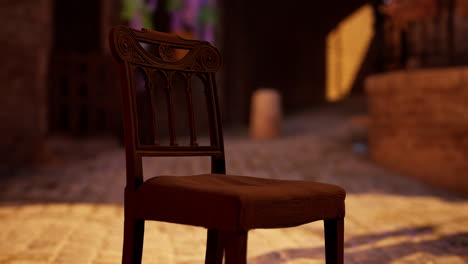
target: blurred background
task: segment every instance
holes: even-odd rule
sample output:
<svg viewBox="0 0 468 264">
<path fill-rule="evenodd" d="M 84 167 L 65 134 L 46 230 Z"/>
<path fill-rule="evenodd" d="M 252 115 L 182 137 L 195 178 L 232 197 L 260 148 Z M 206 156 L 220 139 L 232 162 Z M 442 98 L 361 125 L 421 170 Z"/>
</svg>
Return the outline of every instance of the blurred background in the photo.
<svg viewBox="0 0 468 264">
<path fill-rule="evenodd" d="M 468 63 L 468 2 L 464 0 L 409 0 L 322 2 L 297 1 L 291 4 L 277 1 L 155 0 L 96 0 L 75 1 L 40 0 L 36 1 L 4 1 L 0 10 L 3 23 L 1 45 L 3 59 L 0 77 L 3 94 L 0 98 L 1 135 L 0 140 L 1 165 L 4 169 L 45 163 L 52 158 L 45 139 L 58 135 L 73 139 L 100 135 L 121 138 L 120 102 L 115 65 L 109 51 L 108 34 L 112 25 L 123 24 L 138 29 L 144 27 L 166 32 L 173 32 L 187 38 L 208 40 L 220 48 L 223 55 L 223 67 L 218 77 L 221 104 L 225 127 L 249 125 L 252 93 L 262 87 L 272 88 L 281 95 L 281 108 L 286 116 L 308 109 L 342 101 L 354 95 L 362 97 L 361 106 L 370 112 L 356 118 L 356 124 L 368 130 L 371 157 L 385 166 L 439 183 L 441 174 L 453 175 L 445 186 L 466 192 L 468 187 L 454 179 L 467 172 L 467 78 L 464 66 Z"/>
<path fill-rule="evenodd" d="M 91 264 L 120 263 L 123 221 L 123 189 L 125 185 L 125 160 L 118 80 L 115 61 L 110 54 L 108 36 L 112 26 L 122 24 L 137 29 L 146 28 L 179 34 L 182 38 L 209 40 L 222 51 L 223 65 L 217 77 L 225 137 L 227 172 L 237 175 L 318 181 L 340 185 L 347 190 L 346 206 L 345 263 L 468 263 L 468 20 L 468 0 L 348 0 L 344 1 L 190 0 L 1 0 L 0 5 L 0 183 L 0 263 L 64 263 Z M 249 247 L 249 264 L 318 263 L 323 259 L 323 226 L 316 222 L 293 229 L 253 230 Z M 206 233 L 200 228 L 147 222 L 143 263 L 202 263 Z M 145 175 L 188 175 L 210 171 L 209 160 L 200 158 L 149 158 L 143 160 Z M 184 106 L 175 103 L 175 116 L 184 115 Z M 200 140 L 209 138 L 202 133 Z"/>
</svg>

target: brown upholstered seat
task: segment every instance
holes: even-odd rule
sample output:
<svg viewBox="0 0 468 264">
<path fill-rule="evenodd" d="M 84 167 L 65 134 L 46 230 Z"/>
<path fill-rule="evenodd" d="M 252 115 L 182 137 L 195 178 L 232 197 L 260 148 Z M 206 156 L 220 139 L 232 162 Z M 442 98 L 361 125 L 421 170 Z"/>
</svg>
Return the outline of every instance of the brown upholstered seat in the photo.
<svg viewBox="0 0 468 264">
<path fill-rule="evenodd" d="M 229 175 L 211 174 L 189 176 L 160 176 L 149 179 L 138 188 L 136 192 L 139 206 L 136 213 L 158 220 L 218 229 L 245 230 L 256 228 L 275 228 L 295 226 L 321 219 L 332 219 L 343 218 L 345 213 L 344 207 L 345 191 L 340 187 L 328 184 L 306 181 L 281 180 Z"/>
<path fill-rule="evenodd" d="M 205 264 L 221 264 L 225 254 L 225 264 L 246 264 L 248 231 L 255 228 L 291 227 L 318 220 L 324 220 L 326 264 L 342 264 L 345 205 L 345 191 L 337 186 L 316 182 L 268 179 L 226 174 L 225 155 L 215 74 L 221 66 L 220 52 L 208 42 L 183 39 L 175 35 L 149 30 L 138 31 L 122 26 L 113 27 L 110 37 L 111 49 L 118 62 L 121 84 L 122 104 L 125 138 L 127 177 L 125 192 L 124 242 L 122 264 L 141 264 L 145 221 L 153 220 L 207 227 L 207 246 Z M 144 180 L 142 158 L 149 156 L 209 156 L 211 160 L 211 171 L 207 174 L 187 176 L 160 176 Z M 195 108 L 203 99 L 209 137 L 209 143 L 198 142 L 197 134 L 200 122 Z M 179 127 L 189 131 L 189 142 L 181 143 L 179 139 Z M 187 126 L 176 126 L 177 120 L 186 122 Z M 180 113 L 175 110 L 184 108 L 188 111 Z M 165 124 L 168 130 L 161 130 Z M 196 91 L 203 93 L 197 96 Z"/>
</svg>

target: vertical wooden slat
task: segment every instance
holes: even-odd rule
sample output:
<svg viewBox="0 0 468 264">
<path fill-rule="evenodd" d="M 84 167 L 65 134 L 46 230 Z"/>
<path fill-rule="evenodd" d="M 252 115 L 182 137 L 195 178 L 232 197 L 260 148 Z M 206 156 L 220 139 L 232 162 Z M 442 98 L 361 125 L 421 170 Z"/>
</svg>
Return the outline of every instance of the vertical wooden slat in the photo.
<svg viewBox="0 0 468 264">
<path fill-rule="evenodd" d="M 110 127 L 109 124 L 115 124 L 118 120 L 115 109 L 118 105 L 118 101 L 109 99 L 118 94 L 113 83 L 116 69 L 112 68 L 113 62 L 108 57 L 97 54 L 88 54 L 58 53 L 53 55 L 51 63 L 50 80 L 49 120 L 50 132 L 65 132 L 73 135 L 88 134 L 104 129 L 108 131 L 113 131 L 115 126 Z M 101 121 L 98 117 L 100 112 L 105 113 Z M 66 127 L 58 125 L 63 121 L 67 121 Z M 63 94 L 63 90 L 67 90 L 67 94 Z M 79 68 L 84 67 L 84 72 Z M 106 71 L 100 71 L 103 67 Z M 67 108 L 66 112 L 62 111 Z"/>
<path fill-rule="evenodd" d="M 193 146 L 198 146 L 196 131 L 195 122 L 194 111 L 192 93 L 192 76 L 191 74 L 187 74 L 186 76 L 185 74 L 186 87 L 185 92 L 187 104 L 188 115 L 189 119 L 190 133 L 190 145 Z"/>
<path fill-rule="evenodd" d="M 149 103 L 152 110 L 151 113 L 151 118 L 153 134 L 153 142 L 155 145 L 159 145 L 159 142 L 157 132 L 157 124 L 156 119 L 157 115 L 156 104 L 156 98 L 154 88 L 155 90 L 154 83 L 154 77 L 155 71 L 148 71 L 150 72 L 146 72 L 146 76 L 147 76 L 145 85 L 145 89 L 147 94 Z"/>
<path fill-rule="evenodd" d="M 223 140 L 222 125 L 222 119 L 220 109 L 218 91 L 215 75 L 214 73 L 208 73 L 209 77 L 210 86 L 212 90 L 211 94 L 212 98 L 213 106 L 212 108 L 214 112 L 213 111 L 213 116 L 216 141 L 216 146 L 224 152 Z M 220 158 L 222 161 L 222 164 L 220 160 L 219 162 L 220 163 L 215 166 L 223 166 L 223 167 L 225 171 L 224 157 Z M 212 162 L 217 162 L 215 158 Z"/>
<path fill-rule="evenodd" d="M 133 68 L 132 76 L 134 83 L 132 83 L 133 87 L 133 91 L 135 99 L 135 110 L 137 113 L 138 117 L 137 121 L 138 137 L 140 144 L 153 144 L 152 142 L 154 139 L 154 133 L 151 134 L 150 130 L 152 130 L 154 126 L 154 114 L 152 110 L 151 96 L 149 90 L 149 86 L 151 86 L 151 79 L 149 79 L 149 70 L 138 66 Z M 137 72 L 138 73 L 142 74 L 142 79 L 136 77 Z"/>
<path fill-rule="evenodd" d="M 168 72 L 170 73 L 166 73 L 166 84 L 164 89 L 166 96 L 167 110 L 169 127 L 170 141 L 170 145 L 173 146 L 177 146 L 177 142 L 176 138 L 174 120 L 173 104 L 172 95 L 172 84 L 173 80 L 172 79 L 174 72 Z"/>
<path fill-rule="evenodd" d="M 215 117 L 214 113 L 214 109 L 212 93 L 212 89 L 213 89 L 211 81 L 208 74 L 204 74 L 202 79 L 201 77 L 201 79 L 204 85 L 204 89 L 206 105 L 207 109 L 208 121 L 210 140 L 210 145 L 213 146 L 217 145 L 217 141 L 215 137 L 216 129 Z"/>
</svg>

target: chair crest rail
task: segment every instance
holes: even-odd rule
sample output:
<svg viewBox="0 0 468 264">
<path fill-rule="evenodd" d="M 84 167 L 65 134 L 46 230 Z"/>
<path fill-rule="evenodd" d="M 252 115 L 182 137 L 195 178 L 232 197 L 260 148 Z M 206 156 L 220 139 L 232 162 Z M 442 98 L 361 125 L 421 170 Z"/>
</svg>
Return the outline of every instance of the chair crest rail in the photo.
<svg viewBox="0 0 468 264">
<path fill-rule="evenodd" d="M 159 67 L 167 69 L 190 71 L 210 72 L 214 72 L 218 71 L 221 65 L 221 57 L 219 51 L 208 42 L 204 41 L 190 40 L 184 39 L 175 34 L 164 33 L 145 29 L 140 31 L 121 26 L 117 26 L 113 32 L 112 39 L 118 45 L 111 45 L 113 52 L 120 60 L 147 67 L 157 68 Z M 146 51 L 140 43 L 154 44 L 158 46 L 158 56 Z M 176 49 L 183 49 L 188 50 L 187 54 L 178 61 L 173 59 Z M 157 36 L 158 41 L 154 40 Z"/>
</svg>

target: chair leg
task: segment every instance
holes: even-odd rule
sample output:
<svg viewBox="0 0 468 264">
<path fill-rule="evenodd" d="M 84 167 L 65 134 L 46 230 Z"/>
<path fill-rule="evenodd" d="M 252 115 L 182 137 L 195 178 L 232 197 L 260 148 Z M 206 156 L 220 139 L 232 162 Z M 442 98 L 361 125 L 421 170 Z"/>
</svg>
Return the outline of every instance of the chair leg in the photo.
<svg viewBox="0 0 468 264">
<path fill-rule="evenodd" d="M 211 229 L 210 228 L 207 232 L 207 244 L 206 251 L 205 264 L 222 264 L 223 256 L 223 252 L 224 248 L 221 233 L 219 230 Z"/>
<path fill-rule="evenodd" d="M 225 248 L 225 264 L 247 264 L 247 247 L 248 231 L 223 231 L 223 237 Z"/>
<path fill-rule="evenodd" d="M 141 263 L 143 247 L 144 231 L 144 220 L 130 219 L 125 218 L 124 225 L 124 238 L 123 247 L 122 264 L 139 264 Z"/>
<path fill-rule="evenodd" d="M 325 240 L 325 248 L 326 264 L 343 264 L 344 250 L 344 219 L 337 219 L 333 220 L 324 220 Z"/>
</svg>

